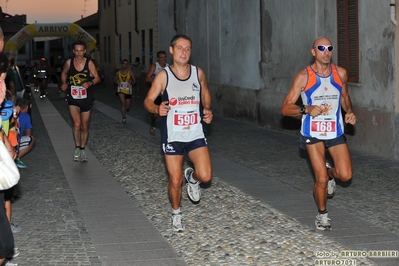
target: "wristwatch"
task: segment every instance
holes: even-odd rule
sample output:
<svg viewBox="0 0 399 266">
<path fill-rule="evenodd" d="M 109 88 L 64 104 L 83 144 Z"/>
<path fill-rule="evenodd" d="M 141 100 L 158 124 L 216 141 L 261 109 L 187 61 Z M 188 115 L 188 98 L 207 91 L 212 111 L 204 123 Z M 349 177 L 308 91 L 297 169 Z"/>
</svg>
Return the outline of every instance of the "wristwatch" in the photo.
<svg viewBox="0 0 399 266">
<path fill-rule="evenodd" d="M 301 105 L 299 109 L 300 114 L 302 114 L 302 115 L 306 114 L 306 109 L 304 105 Z"/>
</svg>

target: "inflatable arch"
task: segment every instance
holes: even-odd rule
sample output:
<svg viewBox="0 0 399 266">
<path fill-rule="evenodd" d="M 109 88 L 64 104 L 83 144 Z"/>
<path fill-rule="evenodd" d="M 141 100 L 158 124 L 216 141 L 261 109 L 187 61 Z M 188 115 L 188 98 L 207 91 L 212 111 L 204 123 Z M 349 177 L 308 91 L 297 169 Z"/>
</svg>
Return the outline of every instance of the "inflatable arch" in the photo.
<svg viewBox="0 0 399 266">
<path fill-rule="evenodd" d="M 9 40 L 8 41 L 5 46 L 4 52 L 9 54 L 12 57 L 17 58 L 18 51 L 24 44 L 30 40 L 35 37 L 64 37 L 69 36 L 75 40 L 81 40 L 86 43 L 86 50 L 89 54 L 96 49 L 96 40 L 79 26 L 74 23 L 52 23 L 50 24 L 36 23 L 34 24 L 30 24 L 24 27 Z"/>
</svg>

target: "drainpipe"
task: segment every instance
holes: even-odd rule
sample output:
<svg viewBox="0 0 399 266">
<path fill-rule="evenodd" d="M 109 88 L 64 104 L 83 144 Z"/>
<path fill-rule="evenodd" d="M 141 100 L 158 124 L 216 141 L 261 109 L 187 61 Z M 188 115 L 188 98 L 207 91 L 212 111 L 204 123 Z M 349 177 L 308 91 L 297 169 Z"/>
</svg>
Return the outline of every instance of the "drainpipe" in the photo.
<svg viewBox="0 0 399 266">
<path fill-rule="evenodd" d="M 391 21 L 395 26 L 397 25 L 396 14 L 396 0 L 391 0 L 390 7 L 390 17 Z"/>
</svg>

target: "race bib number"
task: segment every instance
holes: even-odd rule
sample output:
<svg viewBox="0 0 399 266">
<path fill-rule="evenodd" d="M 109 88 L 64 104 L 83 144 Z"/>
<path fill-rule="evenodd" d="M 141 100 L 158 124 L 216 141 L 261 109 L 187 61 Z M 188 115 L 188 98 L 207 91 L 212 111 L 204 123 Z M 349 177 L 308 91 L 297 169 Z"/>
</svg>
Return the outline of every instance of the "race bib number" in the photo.
<svg viewBox="0 0 399 266">
<path fill-rule="evenodd" d="M 178 131 L 195 130 L 199 123 L 199 116 L 198 112 L 191 110 L 186 110 L 178 109 L 180 110 L 175 110 L 175 112 L 173 118 L 173 130 Z"/>
<path fill-rule="evenodd" d="M 130 83 L 126 82 L 121 82 L 119 85 L 118 90 L 119 88 L 119 92 L 126 94 L 131 94 L 131 88 Z"/>
<path fill-rule="evenodd" d="M 323 139 L 324 138 L 328 138 L 335 137 L 336 135 L 336 121 L 333 121 L 320 120 L 316 121 L 312 121 L 311 124 L 311 135 L 315 137 Z"/>
<path fill-rule="evenodd" d="M 87 97 L 87 92 L 86 88 L 85 88 L 81 86 L 71 86 L 71 95 L 73 99 L 86 99 Z"/>
</svg>

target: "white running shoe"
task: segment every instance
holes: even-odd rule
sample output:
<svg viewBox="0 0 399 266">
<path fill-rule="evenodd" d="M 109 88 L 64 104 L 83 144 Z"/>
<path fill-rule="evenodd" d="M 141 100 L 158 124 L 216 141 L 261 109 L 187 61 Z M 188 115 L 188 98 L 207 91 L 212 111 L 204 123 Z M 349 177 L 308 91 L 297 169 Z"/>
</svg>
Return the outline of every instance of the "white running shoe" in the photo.
<svg viewBox="0 0 399 266">
<path fill-rule="evenodd" d="M 315 220 L 316 229 L 321 230 L 332 230 L 331 224 L 331 220 L 328 216 L 328 213 L 322 214 L 318 213 Z"/>
<path fill-rule="evenodd" d="M 14 246 L 14 250 L 13 253 L 12 258 L 16 258 L 20 253 L 19 248 L 15 247 Z"/>
<path fill-rule="evenodd" d="M 334 178 L 330 178 L 329 176 L 329 179 L 327 187 L 327 196 L 328 198 L 332 198 L 335 194 L 336 188 L 336 183 Z M 326 168 L 328 169 L 332 168 L 330 164 L 327 161 L 326 163 Z"/>
<path fill-rule="evenodd" d="M 194 202 L 199 202 L 201 197 L 200 185 L 200 181 L 196 181 L 195 183 L 190 182 L 189 180 L 190 176 L 194 171 L 194 169 L 190 167 L 187 167 L 184 171 L 184 176 L 186 180 L 187 184 L 187 192 L 190 199 Z"/>
<path fill-rule="evenodd" d="M 181 232 L 185 230 L 185 228 L 182 224 L 182 220 L 183 218 L 181 213 L 175 214 L 172 213 L 172 219 L 173 231 L 177 232 Z"/>
<path fill-rule="evenodd" d="M 74 156 L 73 160 L 76 161 L 80 161 L 80 157 L 81 151 L 79 148 L 76 148 L 74 152 Z"/>
<path fill-rule="evenodd" d="M 84 150 L 80 150 L 80 158 L 82 162 L 87 162 L 88 160 L 85 150 L 83 149 Z"/>
<path fill-rule="evenodd" d="M 4 262 L 4 266 L 18 266 L 18 264 L 10 262 L 9 260 L 5 260 Z"/>
<path fill-rule="evenodd" d="M 335 194 L 336 188 L 336 183 L 334 178 L 330 178 L 328 182 L 327 189 L 327 196 L 328 198 L 332 198 Z"/>
</svg>

